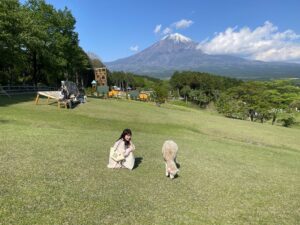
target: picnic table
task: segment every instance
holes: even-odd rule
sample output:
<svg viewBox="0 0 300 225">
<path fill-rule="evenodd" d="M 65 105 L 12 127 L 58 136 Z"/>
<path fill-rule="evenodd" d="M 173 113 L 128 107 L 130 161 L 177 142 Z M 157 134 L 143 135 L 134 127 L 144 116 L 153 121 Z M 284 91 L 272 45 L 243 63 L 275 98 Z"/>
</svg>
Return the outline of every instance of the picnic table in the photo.
<svg viewBox="0 0 300 225">
<path fill-rule="evenodd" d="M 39 101 L 40 96 L 44 96 L 47 97 L 47 104 L 49 104 L 49 99 L 53 99 L 57 101 L 57 104 L 58 108 L 61 108 L 61 106 L 64 106 L 66 109 L 69 104 L 70 107 L 71 103 L 71 99 L 61 99 L 61 92 L 59 91 L 39 91 L 38 93 L 37 91 L 37 96 L 35 100 L 35 104 L 37 105 Z"/>
</svg>

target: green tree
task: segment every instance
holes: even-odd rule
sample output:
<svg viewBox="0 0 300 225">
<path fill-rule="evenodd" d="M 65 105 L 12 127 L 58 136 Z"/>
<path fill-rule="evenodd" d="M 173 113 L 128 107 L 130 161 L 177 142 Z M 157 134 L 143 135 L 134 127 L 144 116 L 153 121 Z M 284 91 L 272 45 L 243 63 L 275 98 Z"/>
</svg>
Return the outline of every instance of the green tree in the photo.
<svg viewBox="0 0 300 225">
<path fill-rule="evenodd" d="M 48 4 L 43 0 L 28 0 L 24 5 L 20 5 L 18 1 L 14 0 L 4 0 L 0 2 L 0 51 L 1 55 L 0 64 L 1 83 L 9 82 L 10 84 L 24 82 L 33 82 L 36 86 L 39 81 L 46 84 L 53 83 L 59 83 L 61 79 L 67 79 L 76 80 L 81 77 L 81 74 L 87 65 L 87 56 L 79 46 L 78 35 L 74 30 L 76 21 L 69 10 L 66 8 L 62 10 L 56 10 L 52 5 Z"/>
<path fill-rule="evenodd" d="M 0 3 L 0 56 L 0 83 L 5 84 L 13 84 L 18 79 L 17 74 L 21 74 L 24 60 L 21 48 L 22 47 L 21 36 L 23 29 L 23 24 L 19 21 L 23 20 L 20 3 L 16 0 L 2 0 Z"/>
<path fill-rule="evenodd" d="M 221 113 L 227 117 L 237 119 L 243 119 L 247 118 L 249 110 L 246 103 L 239 99 L 236 99 L 231 96 L 226 94 L 227 93 L 223 93 L 220 97 L 216 103 L 217 109 L 219 113 Z"/>
<path fill-rule="evenodd" d="M 239 86 L 228 89 L 222 96 L 218 101 L 217 107 L 218 111 L 222 113 L 227 116 L 234 117 L 234 115 L 240 115 L 244 112 L 244 116 L 238 116 L 241 118 L 246 118 L 246 116 L 250 114 L 251 120 L 255 112 L 256 118 L 260 120 L 262 123 L 272 118 L 272 124 L 274 124 L 280 114 L 284 114 L 290 110 L 291 104 L 299 99 L 300 95 L 300 91 L 298 87 L 294 86 L 290 81 L 281 80 L 279 81 L 272 81 L 264 82 L 252 81 L 243 83 Z"/>
<path fill-rule="evenodd" d="M 187 96 L 190 101 L 194 101 L 202 107 L 206 107 L 209 103 L 218 99 L 221 93 L 229 88 L 239 85 L 239 84 L 243 82 L 232 78 L 218 76 L 207 73 L 196 72 L 190 71 L 184 71 L 180 72 L 176 71 L 170 79 L 170 83 L 172 90 L 177 91 L 177 89 L 183 98 L 187 99 Z M 189 92 L 187 95 L 187 90 Z M 193 95 L 191 98 L 191 94 Z"/>
<path fill-rule="evenodd" d="M 169 90 L 167 82 L 162 81 L 158 83 L 154 88 L 155 96 L 154 95 L 155 99 L 155 103 L 156 102 L 159 107 L 161 105 L 159 104 L 165 103 L 166 99 L 167 101 L 168 95 Z"/>
<path fill-rule="evenodd" d="M 180 93 L 184 98 L 187 103 L 187 99 L 188 100 L 191 90 L 193 90 L 189 87 L 191 86 L 186 85 L 180 90 Z"/>
</svg>

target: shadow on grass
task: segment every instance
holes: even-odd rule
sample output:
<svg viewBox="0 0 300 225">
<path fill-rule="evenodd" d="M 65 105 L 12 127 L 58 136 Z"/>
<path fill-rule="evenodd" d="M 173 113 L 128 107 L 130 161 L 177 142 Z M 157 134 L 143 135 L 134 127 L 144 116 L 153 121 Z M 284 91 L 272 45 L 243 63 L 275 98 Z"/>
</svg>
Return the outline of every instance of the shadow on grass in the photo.
<svg viewBox="0 0 300 225">
<path fill-rule="evenodd" d="M 136 157 L 135 159 L 135 163 L 133 169 L 135 169 L 142 163 L 143 157 Z"/>
<path fill-rule="evenodd" d="M 87 96 L 88 100 L 89 98 L 94 99 L 107 99 L 109 98 L 105 98 L 101 96 L 89 95 Z"/>
<path fill-rule="evenodd" d="M 73 109 L 77 107 L 82 103 L 79 102 L 75 102 L 77 103 L 67 104 L 67 109 Z M 44 104 L 46 105 L 53 106 L 57 107 L 57 103 L 58 105 L 57 101 L 53 101 L 53 102 L 48 103 L 50 104 Z M 62 106 L 59 108 L 66 109 L 64 108 L 66 107 Z"/>
<path fill-rule="evenodd" d="M 180 169 L 181 165 L 176 161 L 175 161 L 177 168 Z M 177 173 L 174 178 L 178 178 L 179 176 L 179 174 Z"/>
<path fill-rule="evenodd" d="M 32 93 L 28 94 L 13 95 L 9 97 L 7 96 L 0 96 L 0 107 L 3 107 L 20 103 L 25 102 L 32 102 L 32 105 L 36 106 L 35 105 L 36 94 Z M 57 107 L 57 101 L 53 99 L 49 99 L 49 103 L 47 100 L 47 97 L 42 96 L 41 95 L 39 100 L 38 105 L 46 105 L 53 106 Z M 79 101 L 78 103 L 73 103 L 71 107 L 71 109 L 75 108 L 79 105 Z M 68 104 L 68 108 L 70 108 L 70 107 Z"/>
<path fill-rule="evenodd" d="M 10 122 L 10 120 L 6 120 L 0 119 L 0 124 L 6 124 Z"/>
<path fill-rule="evenodd" d="M 32 101 L 33 105 L 35 100 L 36 94 L 23 94 L 21 95 L 14 95 L 9 97 L 7 96 L 0 96 L 0 107 L 3 107 L 11 105 L 16 104 L 23 102 L 27 102 Z"/>
</svg>

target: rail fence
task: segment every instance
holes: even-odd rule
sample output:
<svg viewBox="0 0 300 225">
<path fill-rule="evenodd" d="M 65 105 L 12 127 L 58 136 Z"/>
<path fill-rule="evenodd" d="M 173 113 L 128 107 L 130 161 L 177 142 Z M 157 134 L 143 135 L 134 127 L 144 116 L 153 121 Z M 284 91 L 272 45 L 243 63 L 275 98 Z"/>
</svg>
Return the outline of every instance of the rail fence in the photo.
<svg viewBox="0 0 300 225">
<path fill-rule="evenodd" d="M 35 93 L 39 91 L 55 91 L 59 89 L 57 87 L 39 86 L 35 87 L 37 86 L 0 86 L 0 96 L 2 95 L 10 96 L 14 95 L 29 94 Z"/>
</svg>

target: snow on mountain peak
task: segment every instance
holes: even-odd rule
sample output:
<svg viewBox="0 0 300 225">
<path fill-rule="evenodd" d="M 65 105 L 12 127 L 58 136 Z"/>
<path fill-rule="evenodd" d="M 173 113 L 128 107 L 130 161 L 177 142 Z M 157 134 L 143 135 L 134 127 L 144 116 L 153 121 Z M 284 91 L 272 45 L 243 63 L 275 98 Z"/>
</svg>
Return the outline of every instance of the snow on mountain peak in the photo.
<svg viewBox="0 0 300 225">
<path fill-rule="evenodd" d="M 172 33 L 174 34 L 170 34 L 162 38 L 162 40 L 173 40 L 175 42 L 189 42 L 193 41 L 189 38 L 182 35 L 178 33 Z"/>
</svg>

